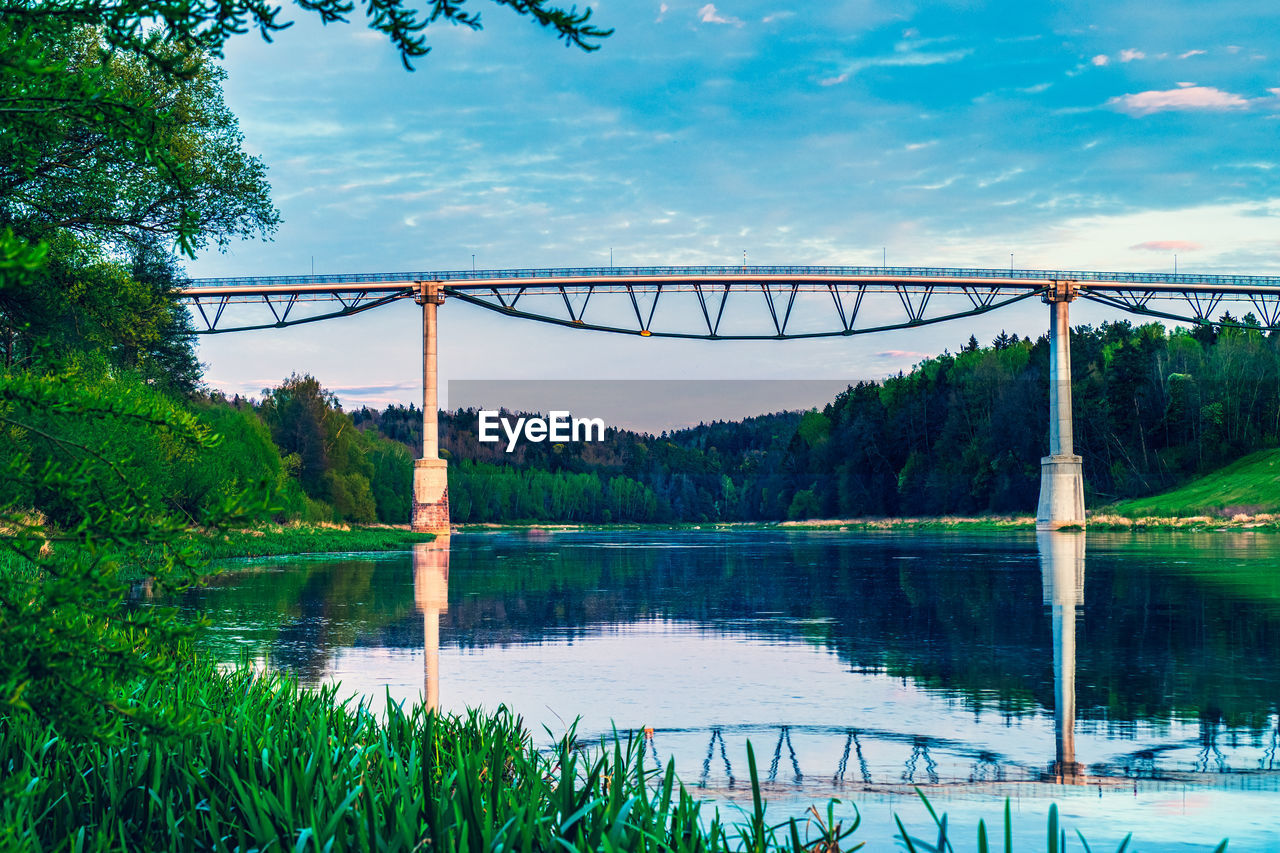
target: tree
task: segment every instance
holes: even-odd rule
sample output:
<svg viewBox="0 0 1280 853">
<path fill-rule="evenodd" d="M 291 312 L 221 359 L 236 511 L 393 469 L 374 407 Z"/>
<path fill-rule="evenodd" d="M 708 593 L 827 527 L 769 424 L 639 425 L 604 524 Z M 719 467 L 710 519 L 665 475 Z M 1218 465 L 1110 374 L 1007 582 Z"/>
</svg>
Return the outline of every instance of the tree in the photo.
<svg viewBox="0 0 1280 853">
<path fill-rule="evenodd" d="M 235 121 L 220 100 L 220 72 L 211 65 L 230 37 L 255 26 L 264 37 L 289 24 L 264 0 L 0 0 L 0 320 L 5 362 L 0 375 L 0 717 L 28 713 L 56 725 L 60 735 L 115 732 L 124 725 L 173 723 L 185 709 L 140 707 L 131 686 L 178 664 L 172 641 L 185 630 L 159 608 L 122 608 L 130 587 L 120 569 L 151 553 L 148 567 L 160 580 L 197 564 L 194 555 L 178 544 L 189 523 L 218 525 L 265 512 L 266 499 L 248 507 L 250 491 L 194 480 L 183 505 L 154 497 L 131 476 L 131 464 L 159 467 L 168 455 L 142 452 L 150 446 L 190 459 L 216 447 L 219 439 L 188 411 L 142 383 L 86 388 L 81 376 L 35 372 L 36 355 L 60 345 L 109 351 L 138 366 L 188 361 L 190 353 L 167 345 L 185 336 L 183 326 L 155 312 L 151 326 L 170 335 L 158 351 L 153 337 L 128 339 L 125 327 L 104 322 L 93 328 L 43 323 L 39 308 L 75 292 L 89 294 L 110 322 L 129 315 L 119 297 L 167 294 L 177 276 L 167 257 L 169 239 L 183 252 L 242 236 L 269 233 L 278 219 L 268 200 L 262 163 L 242 153 Z M 360 0 L 373 28 L 386 33 L 406 64 L 429 51 L 421 30 L 439 20 L 479 28 L 464 0 L 432 0 L 421 14 L 394 0 Z M 591 51 L 608 32 L 589 24 L 591 12 L 556 8 L 541 0 L 493 0 L 554 30 L 567 43 Z M 356 9 L 350 0 L 296 0 L 327 22 L 341 20 Z M 374 504 L 365 473 L 354 470 L 343 483 L 363 514 Z M 45 501 L 59 513 L 56 525 L 39 509 Z M 81 287 L 94 275 L 112 287 Z"/>
<path fill-rule="evenodd" d="M 0 17 L 13 19 L 24 25 L 47 25 L 51 22 L 101 27 L 106 42 L 113 48 L 152 58 L 168 70 L 183 70 L 182 62 L 167 51 L 173 43 L 184 50 L 208 52 L 219 57 L 227 40 L 253 27 L 269 40 L 272 32 L 290 27 L 292 22 L 280 19 L 281 8 L 263 0 L 228 0 L 216 3 L 196 0 L 6 0 L 0 3 Z M 407 8 L 403 0 L 358 0 L 372 28 L 386 34 L 410 70 L 412 59 L 425 56 L 430 49 L 422 32 L 431 24 L 443 21 L 476 29 L 481 27 L 480 13 L 468 11 L 468 0 L 428 0 L 425 12 Z M 590 23 L 592 10 L 563 9 L 544 0 L 491 0 L 554 31 L 565 43 L 590 51 L 598 48 L 597 42 L 611 34 L 612 29 L 600 29 Z M 325 23 L 344 21 L 357 9 L 357 0 L 294 0 L 297 6 L 319 15 Z"/>
<path fill-rule="evenodd" d="M 202 53 L 186 53 L 184 75 L 167 74 L 143 57 L 109 50 L 98 29 L 60 27 L 40 31 L 40 38 L 3 50 L 0 57 L 27 72 L 5 75 L 0 86 L 0 114 L 6 128 L 0 148 L 0 217 L 28 237 L 39 238 L 56 229 L 67 229 L 100 245 L 137 247 L 182 237 L 187 248 L 199 248 L 211 241 L 222 247 L 234 238 L 270 235 L 280 219 L 271 204 L 262 161 L 243 152 L 238 122 L 223 101 L 221 85 L 226 73 Z M 17 60 L 39 63 L 34 72 Z"/>
</svg>

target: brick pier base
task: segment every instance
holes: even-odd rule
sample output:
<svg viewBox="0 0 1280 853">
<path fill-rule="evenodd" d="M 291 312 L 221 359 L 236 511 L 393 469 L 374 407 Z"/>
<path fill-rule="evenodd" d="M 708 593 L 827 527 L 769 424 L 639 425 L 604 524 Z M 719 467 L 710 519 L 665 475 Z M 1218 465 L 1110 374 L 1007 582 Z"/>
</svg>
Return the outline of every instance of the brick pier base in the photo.
<svg viewBox="0 0 1280 853">
<path fill-rule="evenodd" d="M 420 459 L 415 461 L 411 526 L 414 531 L 435 533 L 448 535 L 450 529 L 447 474 L 447 461 L 442 459 Z"/>
</svg>

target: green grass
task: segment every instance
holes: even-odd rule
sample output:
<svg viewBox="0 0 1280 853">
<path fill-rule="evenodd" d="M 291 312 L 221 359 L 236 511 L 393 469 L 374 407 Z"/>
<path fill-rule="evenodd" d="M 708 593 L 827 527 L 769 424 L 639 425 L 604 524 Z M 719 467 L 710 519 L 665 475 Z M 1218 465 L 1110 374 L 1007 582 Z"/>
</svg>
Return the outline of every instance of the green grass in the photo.
<svg viewBox="0 0 1280 853">
<path fill-rule="evenodd" d="M 1280 449 L 1271 449 L 1250 454 L 1227 466 L 1170 491 L 1156 496 L 1120 502 L 1105 512 L 1128 517 L 1174 517 L 1207 516 L 1229 518 L 1238 514 L 1251 515 L 1280 513 Z"/>
<path fill-rule="evenodd" d="M 415 544 L 432 541 L 434 534 L 414 532 L 403 528 L 381 527 L 343 527 L 290 524 L 265 526 L 248 530 L 234 530 L 212 535 L 193 533 L 189 544 L 198 549 L 205 558 L 211 560 L 241 557 L 254 557 L 312 553 L 361 552 L 408 550 Z"/>
<path fill-rule="evenodd" d="M 664 769 L 644 766 L 644 741 L 620 738 L 583 750 L 572 731 L 551 751 L 537 750 L 518 718 L 502 708 L 493 714 L 442 715 L 389 702 L 385 716 L 335 699 L 335 689 L 305 690 L 287 677 L 242 669 L 226 672 L 200 661 L 185 665 L 170 679 L 138 687 L 132 702 L 172 710 L 182 726 L 166 735 L 133 728 L 115 742 L 67 738 L 11 705 L 0 719 L 0 849 L 129 851 L 133 850 L 298 851 L 558 851 L 670 851 L 674 853 L 840 853 L 861 848 L 857 808 L 833 800 L 807 820 L 769 821 L 751 745 L 747 745 L 752 804 L 739 823 L 729 824 L 685 788 L 671 763 Z M 898 821 L 898 836 L 880 839 L 876 850 L 952 851 L 946 820 L 921 796 L 932 823 L 927 840 Z M 985 824 L 978 829 L 978 849 L 1013 851 L 1010 809 L 1006 801 L 1003 824 L 989 845 Z M 1065 835 L 1052 808 L 1046 829 L 1049 851 L 1065 850 Z"/>
<path fill-rule="evenodd" d="M 220 532 L 193 531 L 177 544 L 192 551 L 195 561 L 205 563 L 224 559 L 320 553 L 373 552 L 410 550 L 415 544 L 432 541 L 434 534 L 414 532 L 403 528 L 294 524 L 264 525 L 255 528 Z M 128 563 L 122 565 L 120 577 L 126 581 L 135 581 L 149 576 L 159 557 L 155 550 L 142 547 Z M 28 577 L 39 572 L 34 566 L 11 550 L 0 548 L 0 579 L 8 577 Z M 63 545 L 53 550 L 54 561 L 72 552 Z"/>
</svg>

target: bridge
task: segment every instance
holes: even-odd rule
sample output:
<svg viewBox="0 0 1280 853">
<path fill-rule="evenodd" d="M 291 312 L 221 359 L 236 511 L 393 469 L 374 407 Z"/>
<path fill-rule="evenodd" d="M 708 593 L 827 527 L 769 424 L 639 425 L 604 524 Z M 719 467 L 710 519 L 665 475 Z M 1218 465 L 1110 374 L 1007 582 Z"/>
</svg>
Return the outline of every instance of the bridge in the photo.
<svg viewBox="0 0 1280 853">
<path fill-rule="evenodd" d="M 404 299 L 415 299 L 423 311 L 423 457 L 415 463 L 413 529 L 446 533 L 449 528 L 446 462 L 439 458 L 437 376 L 437 308 L 448 298 L 513 317 L 578 329 L 653 337 L 709 340 L 785 340 L 858 335 L 926 325 L 979 315 L 1039 296 L 1049 307 L 1050 375 L 1049 455 L 1043 458 L 1037 528 L 1044 530 L 1084 526 L 1082 462 L 1073 447 L 1069 329 L 1069 304 L 1081 298 L 1144 317 L 1203 325 L 1242 325 L 1229 309 L 1253 315 L 1253 328 L 1280 330 L 1280 277 L 1047 270 L 826 266 L 743 266 L 614 267 L 448 271 L 196 279 L 179 293 L 206 334 L 276 328 L 349 316 Z"/>
</svg>

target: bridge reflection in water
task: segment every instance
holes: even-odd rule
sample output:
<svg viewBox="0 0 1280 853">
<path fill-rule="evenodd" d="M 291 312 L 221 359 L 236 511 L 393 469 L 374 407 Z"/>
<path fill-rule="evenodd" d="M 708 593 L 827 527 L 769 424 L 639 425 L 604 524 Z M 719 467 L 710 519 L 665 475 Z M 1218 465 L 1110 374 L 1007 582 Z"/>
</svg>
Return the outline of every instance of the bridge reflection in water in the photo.
<svg viewBox="0 0 1280 853">
<path fill-rule="evenodd" d="M 1216 720 L 1202 719 L 1196 743 L 1179 737 L 1085 767 L 1076 757 L 1077 706 L 1076 701 L 1077 620 L 1084 603 L 1086 537 L 1081 532 L 1041 531 L 1037 533 L 1043 600 L 1052 625 L 1054 689 L 1054 754 L 1039 766 L 1011 756 L 996 747 L 930 733 L 896 731 L 870 727 L 790 724 L 717 725 L 701 729 L 661 728 L 618 729 L 620 736 L 640 739 L 647 764 L 654 768 L 673 758 L 686 781 L 703 788 L 742 787 L 747 779 L 746 742 L 755 745 L 759 777 L 766 786 L 890 789 L 915 785 L 958 785 L 1048 782 L 1058 784 L 1115 787 L 1143 781 L 1144 789 L 1201 782 L 1229 788 L 1280 790 L 1280 717 L 1274 718 L 1263 742 L 1218 741 L 1221 727 Z M 449 536 L 413 548 L 414 602 L 424 621 L 423 697 L 430 708 L 440 709 L 440 618 L 448 612 Z M 896 763 L 902 770 L 885 772 Z"/>
<path fill-rule="evenodd" d="M 435 710 L 439 709 L 439 626 L 441 614 L 448 611 L 449 535 L 443 535 L 430 542 L 414 546 L 412 562 L 415 605 L 423 615 L 424 631 L 424 672 L 423 699 L 429 709 Z"/>
</svg>

